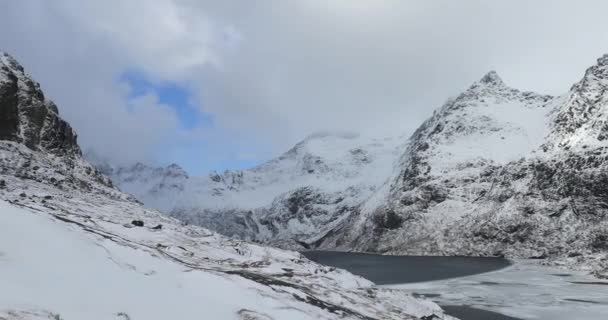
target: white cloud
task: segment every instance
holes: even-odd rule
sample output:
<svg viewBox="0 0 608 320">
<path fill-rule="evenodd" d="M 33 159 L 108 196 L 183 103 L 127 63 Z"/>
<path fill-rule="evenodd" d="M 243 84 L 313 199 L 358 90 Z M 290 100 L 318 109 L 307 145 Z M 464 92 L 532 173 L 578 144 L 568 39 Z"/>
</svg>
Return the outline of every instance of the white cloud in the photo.
<svg viewBox="0 0 608 320">
<path fill-rule="evenodd" d="M 222 30 L 201 12 L 194 14 L 174 0 L 160 0 L 152 2 L 145 0 L 134 0 L 124 1 L 118 0 L 100 1 L 61 0 L 54 3 L 58 11 L 68 20 L 81 29 L 81 32 L 94 37 L 121 52 L 121 55 L 131 63 L 163 79 L 175 79 L 186 73 L 191 73 L 198 68 L 217 59 L 212 49 L 218 43 L 224 41 L 220 38 Z"/>
<path fill-rule="evenodd" d="M 412 129 L 450 96 L 458 93 L 491 69 L 496 69 L 506 82 L 516 87 L 550 93 L 560 93 L 566 90 L 600 54 L 608 51 L 608 21 L 604 17 L 608 4 L 604 1 L 509 1 L 313 0 L 291 1 L 276 0 L 254 1 L 169 0 L 145 1 L 24 0 L 4 2 L 0 17 L 1 47 L 14 53 L 41 82 L 88 144 L 98 147 L 118 142 L 117 158 L 145 157 L 168 139 L 183 139 L 183 145 L 197 146 L 192 140 L 208 141 L 205 151 L 215 159 L 235 159 L 244 153 L 259 159 L 281 151 L 311 132 L 322 130 L 349 130 L 378 133 Z M 176 115 L 151 100 L 136 113 L 128 113 L 128 99 L 116 81 L 118 74 L 131 67 L 138 67 L 155 80 L 177 82 L 193 90 L 202 108 L 213 116 L 215 123 L 212 128 L 199 128 L 186 134 L 178 130 Z M 251 155 L 251 146 L 267 144 L 272 147 Z"/>
<path fill-rule="evenodd" d="M 158 98 L 150 95 L 131 100 L 129 89 L 119 80 L 122 73 L 131 68 L 142 69 L 157 81 L 179 81 L 183 74 L 212 61 L 211 38 L 211 25 L 199 17 L 190 17 L 192 21 L 187 21 L 187 17 L 173 1 L 155 1 L 154 7 L 147 1 L 79 1 L 67 0 L 53 1 L 25 0 L 4 2 L 0 15 L 0 28 L 1 48 L 15 55 L 42 85 L 46 93 L 58 103 L 61 113 L 73 124 L 80 136 L 81 144 L 92 148 L 118 162 L 144 161 L 149 160 L 157 153 L 157 148 L 167 140 L 179 136 L 178 120 L 174 111 L 158 103 Z"/>
<path fill-rule="evenodd" d="M 205 107 L 225 125 L 237 130 L 249 130 L 285 149 L 292 143 L 313 131 L 324 130 L 353 130 L 379 133 L 411 129 L 418 125 L 450 96 L 457 94 L 488 71 L 496 68 L 507 82 L 522 89 L 553 93 L 563 93 L 601 53 L 608 50 L 608 35 L 604 31 L 608 25 L 603 16 L 608 4 L 604 2 L 573 3 L 569 1 L 492 1 L 415 1 L 393 0 L 374 1 L 340 0 L 309 0 L 305 1 L 259 1 L 238 10 L 223 8 L 214 14 L 232 23 L 242 34 L 238 50 L 222 55 L 222 68 L 203 72 L 199 91 L 210 103 Z M 203 9 L 209 4 L 198 4 Z"/>
</svg>

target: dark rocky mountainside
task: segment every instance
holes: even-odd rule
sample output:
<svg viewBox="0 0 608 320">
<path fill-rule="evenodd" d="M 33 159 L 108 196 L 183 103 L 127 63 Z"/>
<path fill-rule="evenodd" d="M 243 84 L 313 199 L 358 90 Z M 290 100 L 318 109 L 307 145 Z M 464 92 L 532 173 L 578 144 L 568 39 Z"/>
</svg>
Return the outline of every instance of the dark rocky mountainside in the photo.
<svg viewBox="0 0 608 320">
<path fill-rule="evenodd" d="M 68 123 L 59 117 L 58 107 L 51 101 L 46 99 L 40 88 L 39 84 L 26 75 L 23 67 L 14 59 L 6 53 L 0 53 L 0 139 L 22 143 L 32 150 L 42 150 L 57 154 L 81 154 L 77 141 L 77 136 Z"/>
<path fill-rule="evenodd" d="M 77 142 L 77 136 L 70 124 L 60 117 L 57 106 L 50 100 L 46 98 L 38 83 L 33 80 L 16 60 L 6 53 L 0 51 L 0 154 L 0 172 L 8 177 L 4 183 L 6 184 L 15 178 L 26 181 L 35 181 L 39 183 L 45 183 L 64 190 L 97 191 L 107 195 L 120 193 L 113 186 L 111 180 L 82 158 L 81 150 Z M 9 184 L 8 189 L 14 188 Z"/>
</svg>

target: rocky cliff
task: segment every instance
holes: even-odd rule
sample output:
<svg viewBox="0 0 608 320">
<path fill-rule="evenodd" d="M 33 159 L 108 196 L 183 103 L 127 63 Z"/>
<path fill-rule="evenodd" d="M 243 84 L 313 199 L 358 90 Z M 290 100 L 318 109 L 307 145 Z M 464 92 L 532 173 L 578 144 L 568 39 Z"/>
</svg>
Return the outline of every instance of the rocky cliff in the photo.
<svg viewBox="0 0 608 320">
<path fill-rule="evenodd" d="M 58 107 L 51 101 L 45 98 L 39 84 L 31 79 L 25 72 L 23 67 L 14 59 L 6 53 L 0 53 L 0 139 L 18 142 L 33 150 L 44 150 L 58 155 L 81 154 L 77 142 L 77 136 L 68 123 L 59 117 Z"/>
</svg>

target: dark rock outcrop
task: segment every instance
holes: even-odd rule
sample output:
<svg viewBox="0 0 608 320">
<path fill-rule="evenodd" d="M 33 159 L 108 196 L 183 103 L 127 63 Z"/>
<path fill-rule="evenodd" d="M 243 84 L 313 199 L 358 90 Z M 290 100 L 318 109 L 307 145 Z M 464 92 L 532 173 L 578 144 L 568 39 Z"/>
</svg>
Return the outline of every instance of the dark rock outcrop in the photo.
<svg viewBox="0 0 608 320">
<path fill-rule="evenodd" d="M 31 79 L 25 72 L 23 67 L 13 58 L 8 54 L 0 52 L 0 140 L 6 140 L 21 143 L 33 150 L 47 151 L 56 155 L 80 155 L 81 151 L 77 143 L 77 136 L 69 124 L 60 117 L 57 106 L 51 101 L 45 98 L 39 84 Z"/>
</svg>

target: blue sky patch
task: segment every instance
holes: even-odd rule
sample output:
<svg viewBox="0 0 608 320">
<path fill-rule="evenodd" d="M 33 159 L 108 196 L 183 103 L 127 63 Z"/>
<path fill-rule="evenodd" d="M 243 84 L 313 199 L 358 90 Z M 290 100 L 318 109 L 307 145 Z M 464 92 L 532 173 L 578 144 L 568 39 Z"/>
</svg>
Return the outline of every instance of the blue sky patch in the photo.
<svg viewBox="0 0 608 320">
<path fill-rule="evenodd" d="M 232 154 L 226 156 L 227 151 L 243 149 L 243 146 L 235 146 L 229 137 L 223 137 L 226 141 L 214 141 L 210 144 L 203 136 L 199 139 L 175 140 L 167 141 L 158 145 L 153 152 L 155 162 L 159 165 L 166 165 L 172 163 L 176 163 L 181 166 L 191 175 L 201 175 L 213 170 L 221 171 L 228 169 L 242 169 L 251 167 L 259 163 L 257 159 L 242 155 Z M 133 99 L 152 93 L 158 96 L 159 103 L 166 105 L 174 110 L 178 118 L 180 129 L 186 131 L 197 128 L 213 127 L 214 123 L 212 115 L 203 112 L 201 106 L 196 104 L 191 90 L 186 86 L 177 83 L 163 81 L 159 82 L 151 81 L 145 73 L 134 70 L 129 70 L 120 75 L 119 81 L 128 84 L 130 90 L 128 98 Z M 245 149 L 251 149 L 255 143 L 253 143 Z"/>
<path fill-rule="evenodd" d="M 136 98 L 142 96 L 151 92 L 157 95 L 160 103 L 169 106 L 176 112 L 180 125 L 184 129 L 191 129 L 200 126 L 211 126 L 213 122 L 212 116 L 202 112 L 200 106 L 194 104 L 192 92 L 187 88 L 176 83 L 168 82 L 155 83 L 146 78 L 145 74 L 134 70 L 130 70 L 121 74 L 120 81 L 128 84 L 131 90 L 129 94 L 129 98 Z"/>
<path fill-rule="evenodd" d="M 201 140 L 189 141 L 178 141 L 163 145 L 158 147 L 155 157 L 159 164 L 164 165 L 176 163 L 186 170 L 190 175 L 204 175 L 211 171 L 215 171 L 222 172 L 229 169 L 247 169 L 259 164 L 259 159 L 253 155 L 248 156 L 245 154 L 240 155 L 231 153 L 230 151 L 246 148 L 231 144 L 227 138 L 226 141 L 215 141 L 211 144 L 207 141 Z"/>
</svg>

